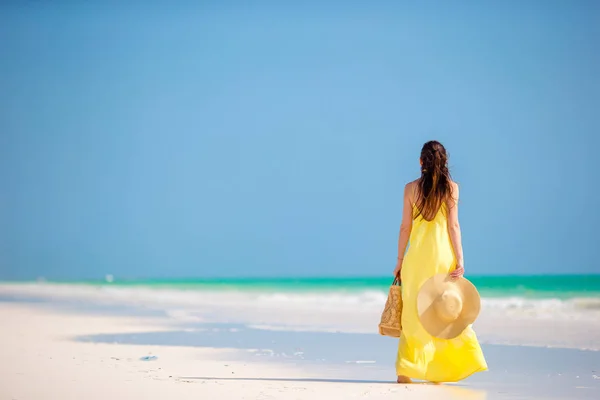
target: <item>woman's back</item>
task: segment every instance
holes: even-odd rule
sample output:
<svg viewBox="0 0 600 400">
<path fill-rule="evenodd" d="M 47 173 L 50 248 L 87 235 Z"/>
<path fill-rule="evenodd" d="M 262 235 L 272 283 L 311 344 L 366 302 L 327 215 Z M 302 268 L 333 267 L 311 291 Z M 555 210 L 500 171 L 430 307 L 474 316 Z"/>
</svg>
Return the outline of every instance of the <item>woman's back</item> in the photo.
<svg viewBox="0 0 600 400">
<path fill-rule="evenodd" d="M 453 199 L 452 195 L 447 201 L 442 202 L 432 220 L 427 220 L 419 209 L 417 204 L 418 194 L 418 180 L 408 184 L 410 201 L 413 208 L 413 217 L 408 250 L 406 257 L 416 257 L 418 252 L 419 258 L 426 262 L 447 264 L 447 268 L 450 268 L 454 257 L 451 241 L 448 232 L 448 221 L 450 216 L 449 209 L 453 203 Z M 451 187 L 452 193 L 458 193 L 458 186 L 455 182 L 451 182 Z"/>
</svg>

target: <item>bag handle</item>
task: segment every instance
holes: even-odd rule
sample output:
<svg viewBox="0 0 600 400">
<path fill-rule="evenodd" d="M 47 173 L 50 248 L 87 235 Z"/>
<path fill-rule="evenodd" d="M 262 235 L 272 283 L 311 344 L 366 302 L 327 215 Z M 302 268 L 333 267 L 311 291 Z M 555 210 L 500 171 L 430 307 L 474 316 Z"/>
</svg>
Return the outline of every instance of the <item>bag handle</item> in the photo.
<svg viewBox="0 0 600 400">
<path fill-rule="evenodd" d="M 392 286 L 398 285 L 396 286 L 401 286 L 401 278 L 399 273 L 398 275 L 396 275 L 392 284 Z"/>
</svg>

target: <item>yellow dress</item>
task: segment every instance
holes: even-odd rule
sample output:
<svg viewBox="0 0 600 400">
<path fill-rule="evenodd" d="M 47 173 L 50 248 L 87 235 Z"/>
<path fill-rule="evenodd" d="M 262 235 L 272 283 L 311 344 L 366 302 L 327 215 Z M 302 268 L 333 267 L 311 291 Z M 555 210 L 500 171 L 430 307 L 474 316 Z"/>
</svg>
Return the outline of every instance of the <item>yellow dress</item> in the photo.
<svg viewBox="0 0 600 400">
<path fill-rule="evenodd" d="M 487 365 L 474 331 L 470 325 L 459 337 L 449 340 L 435 338 L 428 334 L 421 325 L 418 317 L 416 301 L 418 290 L 427 279 L 438 273 L 448 273 L 456 268 L 456 261 L 447 227 L 446 206 L 442 205 L 433 221 L 427 221 L 420 216 L 414 219 L 409 241 L 409 247 L 404 259 L 401 272 L 403 309 L 402 316 L 402 331 L 399 343 L 396 365 L 397 375 L 407 376 L 411 378 L 433 382 L 453 382 L 461 380 L 474 373 L 487 370 Z"/>
</svg>

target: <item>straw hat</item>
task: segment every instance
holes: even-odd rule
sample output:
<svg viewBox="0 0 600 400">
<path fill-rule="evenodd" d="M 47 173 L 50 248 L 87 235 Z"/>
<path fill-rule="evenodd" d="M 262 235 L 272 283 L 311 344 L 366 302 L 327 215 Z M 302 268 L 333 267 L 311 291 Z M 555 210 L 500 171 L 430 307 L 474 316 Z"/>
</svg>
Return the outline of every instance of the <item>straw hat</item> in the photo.
<svg viewBox="0 0 600 400">
<path fill-rule="evenodd" d="M 478 291 L 472 283 L 464 278 L 452 279 L 446 274 L 436 274 L 425 282 L 421 287 L 417 296 L 417 311 L 422 325 L 429 334 L 435 337 L 443 339 L 451 339 L 460 335 L 468 326 L 474 322 L 480 312 L 480 299 Z"/>
</svg>

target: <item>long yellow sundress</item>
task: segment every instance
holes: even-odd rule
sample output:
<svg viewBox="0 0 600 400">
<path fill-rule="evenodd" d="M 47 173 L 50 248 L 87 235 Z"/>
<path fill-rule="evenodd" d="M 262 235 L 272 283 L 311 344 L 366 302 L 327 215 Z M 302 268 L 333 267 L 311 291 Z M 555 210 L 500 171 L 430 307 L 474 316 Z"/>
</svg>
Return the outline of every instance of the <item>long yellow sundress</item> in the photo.
<svg viewBox="0 0 600 400">
<path fill-rule="evenodd" d="M 470 325 L 459 337 L 450 340 L 434 338 L 426 332 L 419 321 L 416 302 L 418 291 L 423 283 L 432 276 L 438 273 L 448 273 L 456 268 L 456 261 L 448 231 L 445 203 L 443 204 L 433 220 L 429 222 L 420 216 L 414 219 L 409 241 L 409 247 L 404 259 L 401 272 L 403 309 L 402 316 L 402 331 L 399 343 L 396 365 L 397 375 L 433 382 L 453 382 L 461 380 L 474 373 L 487 370 L 487 365 L 474 331 Z"/>
</svg>

